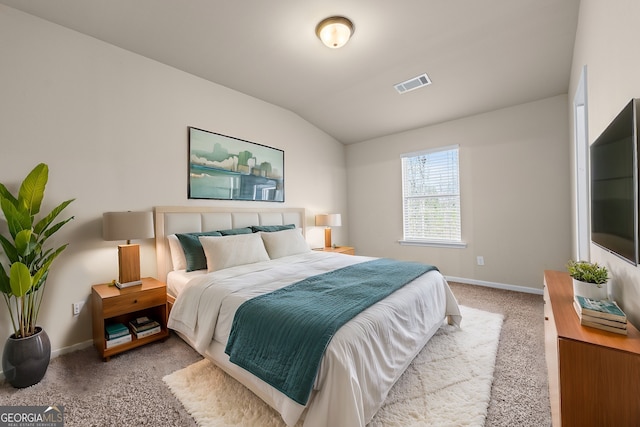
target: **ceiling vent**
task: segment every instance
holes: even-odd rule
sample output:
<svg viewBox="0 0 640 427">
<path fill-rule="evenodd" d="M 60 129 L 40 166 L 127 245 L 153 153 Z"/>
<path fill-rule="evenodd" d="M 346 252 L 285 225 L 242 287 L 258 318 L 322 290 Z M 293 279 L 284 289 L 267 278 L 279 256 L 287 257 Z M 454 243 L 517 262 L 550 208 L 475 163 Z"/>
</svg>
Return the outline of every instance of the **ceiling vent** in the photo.
<svg viewBox="0 0 640 427">
<path fill-rule="evenodd" d="M 400 94 L 414 90 L 424 86 L 430 85 L 432 83 L 430 79 L 426 73 L 423 74 L 398 84 L 394 85 L 395 88 Z"/>
</svg>

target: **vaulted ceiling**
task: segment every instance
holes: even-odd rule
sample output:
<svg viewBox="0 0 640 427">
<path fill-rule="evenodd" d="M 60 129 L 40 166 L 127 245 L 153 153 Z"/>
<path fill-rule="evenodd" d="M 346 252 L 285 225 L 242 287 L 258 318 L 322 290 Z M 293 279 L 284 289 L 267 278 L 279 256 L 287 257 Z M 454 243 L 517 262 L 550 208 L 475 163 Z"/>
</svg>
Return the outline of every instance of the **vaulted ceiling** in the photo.
<svg viewBox="0 0 640 427">
<path fill-rule="evenodd" d="M 0 0 L 7 5 L 292 111 L 345 144 L 352 143 L 561 94 L 567 93 L 580 0 L 248 0 Z M 349 43 L 341 49 L 328 49 L 315 36 L 315 26 L 320 20 L 333 15 L 346 16 L 355 23 L 355 32 Z M 393 85 L 426 72 L 434 84 L 399 95 Z"/>
</svg>

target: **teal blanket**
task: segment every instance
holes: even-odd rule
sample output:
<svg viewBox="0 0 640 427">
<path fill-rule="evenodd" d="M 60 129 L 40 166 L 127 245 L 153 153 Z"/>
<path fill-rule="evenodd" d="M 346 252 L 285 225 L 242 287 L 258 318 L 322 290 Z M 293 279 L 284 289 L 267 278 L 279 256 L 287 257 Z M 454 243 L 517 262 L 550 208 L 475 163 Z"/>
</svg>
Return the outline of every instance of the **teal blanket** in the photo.
<svg viewBox="0 0 640 427">
<path fill-rule="evenodd" d="M 409 262 L 403 262 L 386 259 L 376 259 L 307 278 L 291 285 L 247 301 L 240 306 L 235 315 L 229 339 L 225 351 L 230 357 L 230 361 L 252 373 L 300 404 L 307 404 L 324 351 L 337 330 L 360 312 L 384 298 L 414 279 L 431 270 L 438 270 L 434 266 Z"/>
</svg>

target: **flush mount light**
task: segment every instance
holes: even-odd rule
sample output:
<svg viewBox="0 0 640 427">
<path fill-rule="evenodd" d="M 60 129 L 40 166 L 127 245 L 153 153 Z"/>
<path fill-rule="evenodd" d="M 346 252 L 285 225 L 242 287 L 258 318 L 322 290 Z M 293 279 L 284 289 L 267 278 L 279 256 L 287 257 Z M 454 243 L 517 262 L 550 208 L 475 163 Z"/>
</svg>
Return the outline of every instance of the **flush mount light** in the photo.
<svg viewBox="0 0 640 427">
<path fill-rule="evenodd" d="M 355 29 L 353 24 L 349 19 L 339 16 L 334 16 L 322 20 L 316 27 L 316 33 L 319 39 L 329 48 L 339 48 L 345 45 L 353 34 Z"/>
</svg>

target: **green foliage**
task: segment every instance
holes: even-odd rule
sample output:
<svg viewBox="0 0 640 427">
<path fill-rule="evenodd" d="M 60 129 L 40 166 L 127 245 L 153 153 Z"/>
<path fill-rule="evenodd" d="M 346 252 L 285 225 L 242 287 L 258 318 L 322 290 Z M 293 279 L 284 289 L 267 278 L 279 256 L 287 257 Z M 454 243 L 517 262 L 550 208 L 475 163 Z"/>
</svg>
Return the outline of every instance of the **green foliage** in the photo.
<svg viewBox="0 0 640 427">
<path fill-rule="evenodd" d="M 29 173 L 20 186 L 17 197 L 11 194 L 4 185 L 0 183 L 0 207 L 5 217 L 9 234 L 5 235 L 0 234 L 0 245 L 8 262 L 7 267 L 0 262 L 0 290 L 8 307 L 14 331 L 16 337 L 25 337 L 34 334 L 39 311 L 49 270 L 53 261 L 67 246 L 67 243 L 55 249 L 45 247 L 46 240 L 74 217 L 57 222 L 56 218 L 73 200 L 66 200 L 40 219 L 35 220 L 40 211 L 48 178 L 48 165 L 40 163 Z"/>
<path fill-rule="evenodd" d="M 570 260 L 567 264 L 567 269 L 571 277 L 575 279 L 583 282 L 596 284 L 599 288 L 603 284 L 605 284 L 609 278 L 607 269 L 605 266 L 601 266 L 596 263 L 592 263 L 585 261 L 576 261 Z"/>
</svg>

